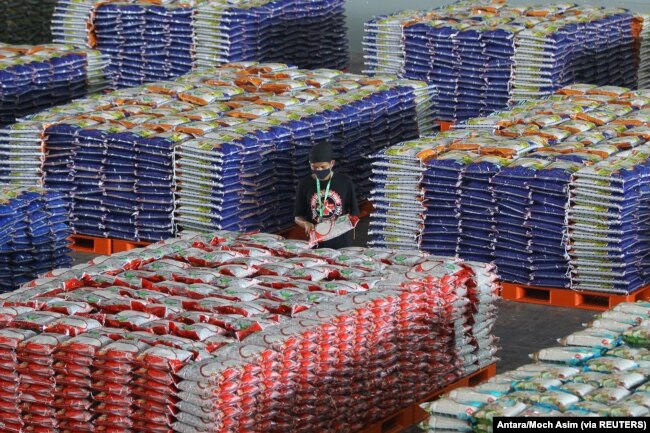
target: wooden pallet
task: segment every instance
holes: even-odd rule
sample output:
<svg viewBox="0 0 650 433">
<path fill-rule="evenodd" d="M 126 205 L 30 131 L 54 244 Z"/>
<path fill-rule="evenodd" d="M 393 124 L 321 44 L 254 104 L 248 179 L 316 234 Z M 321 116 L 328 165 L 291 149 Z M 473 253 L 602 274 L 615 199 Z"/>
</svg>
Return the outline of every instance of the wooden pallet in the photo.
<svg viewBox="0 0 650 433">
<path fill-rule="evenodd" d="M 146 242 L 140 242 L 120 240 L 115 239 L 94 237 L 81 235 L 74 235 L 69 238 L 72 243 L 70 247 L 73 251 L 87 253 L 102 255 L 109 255 L 120 252 L 127 251 L 132 249 L 144 247 L 152 243 Z"/>
<path fill-rule="evenodd" d="M 399 433 L 423 421 L 428 418 L 428 414 L 418 406 L 422 403 L 434 400 L 447 393 L 457 388 L 477 385 L 496 375 L 496 364 L 492 364 L 487 367 L 465 377 L 445 387 L 434 392 L 419 402 L 411 405 L 367 427 L 357 433 Z"/>
<path fill-rule="evenodd" d="M 553 306 L 585 309 L 599 311 L 604 311 L 610 309 L 619 304 L 625 302 L 635 302 L 639 300 L 650 300 L 650 286 L 647 286 L 627 295 L 615 294 L 593 291 L 579 291 L 563 288 L 551 288 L 530 286 L 512 283 L 502 283 L 501 295 L 503 299 L 511 301 Z"/>
</svg>

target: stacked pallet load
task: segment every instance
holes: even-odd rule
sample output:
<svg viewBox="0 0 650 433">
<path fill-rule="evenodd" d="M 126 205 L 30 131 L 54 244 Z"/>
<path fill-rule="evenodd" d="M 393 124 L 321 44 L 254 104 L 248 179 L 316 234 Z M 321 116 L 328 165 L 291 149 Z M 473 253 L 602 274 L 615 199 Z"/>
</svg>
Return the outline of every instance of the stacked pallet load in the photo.
<svg viewBox="0 0 650 433">
<path fill-rule="evenodd" d="M 457 122 L 505 108 L 509 101 L 545 96 L 569 84 L 579 82 L 601 85 L 635 86 L 637 82 L 634 42 L 634 16 L 626 10 L 566 4 L 546 5 L 542 7 L 514 6 L 492 2 L 460 2 L 429 11 L 412 12 L 406 11 L 389 16 L 378 17 L 367 24 L 364 45 L 367 72 L 377 74 L 398 72 L 401 76 L 424 81 L 434 86 L 437 96 L 434 110 L 439 120 Z"/>
<path fill-rule="evenodd" d="M 565 88 L 549 99 L 525 102 L 506 111 L 470 120 L 451 131 L 394 146 L 378 153 L 374 168 L 372 199 L 378 211 L 371 222 L 371 245 L 379 247 L 417 247 L 439 255 L 495 263 L 503 281 L 543 287 L 567 287 L 625 294 L 650 284 L 647 254 L 650 211 L 647 207 L 645 171 L 648 163 L 648 92 L 615 87 L 576 84 Z"/>
<path fill-rule="evenodd" d="M 15 46 L 6 44 L 0 44 L 0 112 L 0 125 L 6 125 L 21 117 L 55 105 L 68 102 L 76 98 L 105 89 L 111 80 L 106 75 L 107 59 L 97 51 L 64 45 Z"/>
<path fill-rule="evenodd" d="M 422 404 L 422 408 L 431 415 L 420 427 L 427 433 L 442 431 L 485 432 L 492 430 L 493 417 L 641 417 L 650 414 L 650 401 L 648 397 L 650 370 L 647 359 L 650 346 L 650 325 L 648 311 L 650 304 L 643 301 L 635 303 L 623 303 L 604 313 L 584 329 L 559 340 L 560 346 L 540 350 L 530 356 L 536 362 L 496 376 L 484 384 L 474 387 L 456 389 L 437 401 Z"/>
<path fill-rule="evenodd" d="M 41 188 L 22 188 L 0 183 L 0 291 L 5 292 L 16 289 L 21 285 L 51 270 L 71 265 L 67 239 L 70 233 L 68 221 L 68 206 L 61 194 L 47 191 Z"/>
<path fill-rule="evenodd" d="M 460 377 L 454 324 L 469 301 L 490 309 L 496 289 L 491 271 L 483 266 L 438 259 L 419 252 L 364 249 L 311 250 L 305 242 L 289 241 L 274 235 L 219 232 L 212 236 L 187 235 L 142 249 L 95 259 L 87 264 L 54 272 L 0 298 L 0 352 L 3 360 L 0 375 L 11 393 L 3 401 L 3 424 L 12 431 L 43 429 L 178 431 L 355 432 L 388 413 L 411 404 Z M 327 398 L 337 403 L 325 409 L 319 403 Z"/>
<path fill-rule="evenodd" d="M 247 61 L 280 62 L 304 68 L 321 68 L 344 69 L 348 64 L 347 37 L 345 19 L 344 0 L 323 0 L 306 2 L 294 0 L 264 1 L 248 0 L 235 3 L 223 0 L 211 0 L 192 3 L 173 1 L 156 4 L 147 1 L 109 2 L 59 0 L 54 14 L 53 31 L 56 42 L 76 44 L 95 48 L 111 57 L 111 71 L 115 73 L 117 86 L 136 86 L 144 83 L 174 78 L 190 71 L 194 67 L 212 67 L 228 63 Z"/>
<path fill-rule="evenodd" d="M 52 36 L 50 27 L 53 13 L 57 0 L 2 0 L 0 3 L 0 15 L 2 24 L 0 27 L 0 41 L 5 43 L 16 44 L 28 44 L 32 45 L 48 43 L 52 41 Z"/>
<path fill-rule="evenodd" d="M 561 19 L 542 22 L 529 29 L 517 33 L 514 40 L 516 45 L 514 76 L 512 83 L 512 97 L 516 100 L 529 99 L 548 95 L 561 87 L 574 83 L 586 83 L 600 85 L 617 85 L 629 87 L 635 87 L 637 83 L 637 66 L 635 62 L 636 53 L 634 47 L 634 16 L 624 9 L 607 9 L 585 6 L 575 9 L 562 5 L 551 5 L 529 10 L 534 15 L 546 12 L 551 16 L 561 16 Z"/>
<path fill-rule="evenodd" d="M 292 204 L 298 182 L 309 174 L 308 154 L 313 144 L 326 140 L 332 143 L 339 169 L 350 174 L 355 182 L 360 197 L 366 197 L 371 185 L 363 173 L 370 170 L 369 156 L 381 149 L 431 129 L 432 122 L 417 122 L 430 110 L 430 95 L 424 83 L 386 77 L 373 79 L 332 70 L 300 70 L 281 64 L 235 64 L 212 70 L 200 70 L 173 81 L 157 82 L 79 101 L 40 113 L 3 131 L 12 161 L 6 165 L 6 177 L 30 185 L 43 182 L 48 188 L 68 194 L 72 200 L 73 228 L 77 234 L 118 239 L 156 241 L 173 235 L 173 215 L 182 229 L 210 231 L 216 227 L 241 230 L 264 229 L 274 231 L 291 226 L 293 219 Z"/>
<path fill-rule="evenodd" d="M 427 16 L 427 12 L 414 10 L 406 10 L 390 15 L 376 16 L 364 24 L 364 36 L 363 40 L 364 54 L 364 73 L 369 74 L 398 74 L 402 72 L 404 66 L 403 37 L 403 23 L 412 20 L 422 20 Z"/>
<path fill-rule="evenodd" d="M 639 30 L 639 36 L 638 45 L 639 53 L 638 84 L 638 88 L 650 88 L 650 14 L 641 14 L 637 19 Z"/>
</svg>

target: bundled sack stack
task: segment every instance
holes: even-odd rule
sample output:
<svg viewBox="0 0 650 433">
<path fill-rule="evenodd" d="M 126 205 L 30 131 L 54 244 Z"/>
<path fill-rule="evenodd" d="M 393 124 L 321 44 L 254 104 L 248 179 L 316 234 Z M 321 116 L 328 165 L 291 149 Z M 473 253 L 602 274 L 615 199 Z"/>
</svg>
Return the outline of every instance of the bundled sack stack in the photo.
<svg viewBox="0 0 650 433">
<path fill-rule="evenodd" d="M 633 291 L 650 283 L 647 256 L 649 227 L 645 175 L 648 156 L 648 92 L 615 87 L 577 84 L 563 88 L 552 98 L 521 103 L 509 110 L 470 120 L 451 131 L 394 146 L 378 154 L 374 167 L 372 199 L 378 209 L 371 222 L 371 245 L 381 247 L 417 247 L 444 256 L 495 263 L 504 281 L 544 287 L 567 287 L 621 293 Z"/>
<path fill-rule="evenodd" d="M 364 35 L 363 39 L 364 57 L 364 73 L 369 74 L 398 74 L 402 72 L 404 65 L 404 54 L 402 44 L 404 22 L 411 20 L 421 20 L 428 14 L 424 11 L 410 10 L 406 10 L 390 15 L 375 16 L 364 24 Z"/>
<path fill-rule="evenodd" d="M 493 417 L 621 417 L 646 416 L 650 411 L 649 387 L 650 367 L 648 355 L 650 326 L 647 301 L 635 303 L 624 303 L 604 313 L 582 330 L 558 340 L 559 346 L 541 350 L 531 355 L 535 363 L 522 366 L 515 370 L 498 375 L 484 384 L 474 387 L 456 389 L 437 401 L 421 405 L 432 416 L 419 426 L 425 431 L 432 433 L 440 431 L 477 432 L 491 431 Z"/>
<path fill-rule="evenodd" d="M 490 21 L 471 21 L 464 23 L 449 24 L 444 20 L 425 21 L 406 28 L 404 32 L 404 51 L 406 59 L 403 75 L 413 79 L 422 79 L 432 84 L 436 90 L 436 110 L 440 120 L 456 121 L 486 114 L 506 106 L 510 96 L 510 81 L 513 65 L 514 43 L 512 35 L 499 16 Z M 421 53 L 424 48 L 427 52 Z"/>
<path fill-rule="evenodd" d="M 572 262 L 575 288 L 594 287 L 609 289 L 627 290 L 644 285 L 649 265 L 644 259 L 650 247 L 650 233 L 647 228 L 650 223 L 650 210 L 648 206 L 648 184 L 646 175 L 650 161 L 649 147 L 645 145 L 640 147 L 638 152 L 623 152 L 577 172 L 571 184 L 570 199 L 574 205 L 570 210 L 572 247 L 570 251 Z"/>
<path fill-rule="evenodd" d="M 97 51 L 77 48 L 67 45 L 14 46 L 6 44 L 0 44 L 0 126 L 15 122 L 16 119 L 52 106 L 105 89 L 110 80 L 105 71 L 108 60 Z"/>
<path fill-rule="evenodd" d="M 546 12 L 550 15 L 562 14 L 563 20 L 543 22 L 516 34 L 515 41 L 516 48 L 514 76 L 512 94 L 514 99 L 519 100 L 548 95 L 559 88 L 574 83 L 585 83 L 601 85 L 611 84 L 631 87 L 637 84 L 637 67 L 635 63 L 634 36 L 634 17 L 624 10 L 611 10 L 586 6 L 575 10 L 561 5 L 554 7 L 552 5 L 528 11 L 534 15 Z"/>
<path fill-rule="evenodd" d="M 434 86 L 437 96 L 434 110 L 440 120 L 457 122 L 503 109 L 511 101 L 549 95 L 561 87 L 578 82 L 636 87 L 637 69 L 635 63 L 634 33 L 635 17 L 626 10 L 566 4 L 536 6 L 510 6 L 500 2 L 461 2 L 429 11 L 405 11 L 389 16 L 377 17 L 366 25 L 364 52 L 367 73 L 398 73 L 405 77 L 425 81 Z"/>
<path fill-rule="evenodd" d="M 243 1 L 236 5 L 222 1 L 209 1 L 196 7 L 194 26 L 195 30 L 196 65 L 206 67 L 236 61 L 254 60 L 268 62 L 282 62 L 308 69 L 315 68 L 344 69 L 348 64 L 348 44 L 345 20 L 345 0 L 322 0 L 307 2 L 293 0 L 271 1 Z"/>
<path fill-rule="evenodd" d="M 495 261 L 508 281 L 517 282 L 545 287 L 568 287 L 571 283 L 567 270 L 566 219 L 569 206 L 568 187 L 572 174 L 584 167 L 583 161 L 566 160 L 562 157 L 554 160 L 533 158 L 520 158 L 503 169 L 494 179 L 494 191 L 500 211 L 496 218 Z"/>
<path fill-rule="evenodd" d="M 15 289 L 40 275 L 60 267 L 70 266 L 71 262 L 67 239 L 70 233 L 68 217 L 69 208 L 61 194 L 34 187 L 30 188 L 16 187 L 0 183 L 0 291 L 4 292 Z"/>
<path fill-rule="evenodd" d="M 638 83 L 638 88 L 646 88 L 650 87 L 650 15 L 646 14 L 642 14 L 637 17 L 637 21 L 639 28 L 639 41 L 638 46 L 639 52 Z"/>
<path fill-rule="evenodd" d="M 476 287 L 469 288 L 466 294 L 467 298 L 464 307 L 457 308 L 457 317 L 454 322 L 455 328 L 455 352 L 458 359 L 459 368 L 463 375 L 468 375 L 487 367 L 495 362 L 499 339 L 493 335 L 493 329 L 496 322 L 498 310 L 496 302 L 499 298 L 497 294 L 487 288 L 491 286 L 489 282 L 492 278 L 492 268 L 481 263 L 468 261 L 459 263 L 466 263 L 472 265 L 479 270 L 476 275 L 477 281 L 485 281 Z"/>
<path fill-rule="evenodd" d="M 308 152 L 315 143 L 326 141 L 333 144 L 338 169 L 350 175 L 355 183 L 358 197 L 366 197 L 371 183 L 363 174 L 370 171 L 369 156 L 378 150 L 398 141 L 400 136 L 417 136 L 417 125 L 413 123 L 415 112 L 414 93 L 409 84 L 398 81 L 379 87 L 354 90 L 334 98 L 323 98 L 311 103 L 287 107 L 282 111 L 253 121 L 245 125 L 224 129 L 203 139 L 184 142 L 176 148 L 178 187 L 177 223 L 183 228 L 204 231 L 214 228 L 247 230 L 261 227 L 273 231 L 287 226 L 293 218 L 291 206 L 297 182 L 309 174 Z M 268 160 L 259 159 L 260 154 L 269 154 Z"/>
<path fill-rule="evenodd" d="M 308 71 L 277 64 L 245 63 L 191 73 L 174 81 L 155 82 L 141 87 L 126 89 L 47 110 L 0 131 L 12 159 L 3 166 L 3 177 L 24 185 L 45 184 L 48 188 L 66 193 L 72 198 L 73 229 L 79 234 L 134 240 L 161 240 L 173 235 L 173 214 L 182 229 L 212 230 L 216 227 L 243 230 L 265 228 L 271 232 L 289 226 L 293 219 L 292 204 L 298 182 L 310 173 L 308 155 L 313 144 L 326 140 L 333 144 L 338 170 L 351 173 L 360 197 L 366 196 L 371 184 L 362 174 L 370 170 L 370 156 L 381 149 L 432 129 L 431 122 L 418 122 L 430 108 L 430 95 L 424 83 L 387 77 L 373 78 L 324 69 Z"/>
<path fill-rule="evenodd" d="M 73 268 L 58 270 L 0 297 L 0 357 L 0 378 L 7 383 L 2 414 L 5 427 L 12 431 L 36 429 L 127 430 L 193 432 L 221 431 L 308 432 L 354 432 L 396 408 L 411 404 L 457 379 L 469 364 L 455 351 L 462 339 L 455 325 L 469 303 L 476 303 L 480 312 L 495 294 L 494 275 L 484 266 L 438 259 L 419 252 L 354 248 L 339 250 L 310 250 L 305 242 L 288 241 L 273 235 L 220 232 L 213 236 L 188 236 L 100 259 Z M 324 410 L 320 403 L 327 398 L 337 403 Z"/>
<path fill-rule="evenodd" d="M 387 73 L 396 74 L 403 73 L 406 59 L 404 49 L 404 28 L 416 23 L 457 15 L 465 17 L 474 7 L 478 12 L 493 11 L 502 6 L 503 1 L 483 0 L 457 0 L 451 4 L 430 10 L 403 10 L 390 15 L 375 16 L 364 24 L 363 48 L 364 52 L 364 73 L 371 74 L 382 74 Z M 419 45 L 426 46 L 425 40 L 421 40 Z"/>
<path fill-rule="evenodd" d="M 374 156 L 371 182 L 376 186 L 371 192 L 371 197 L 375 210 L 371 221 L 369 234 L 373 236 L 378 246 L 389 248 L 411 248 L 419 243 L 425 211 L 423 196 L 422 182 L 424 169 L 421 163 L 421 158 L 431 154 L 436 154 L 435 139 L 424 136 L 424 138 L 398 144 L 381 151 Z"/>
<path fill-rule="evenodd" d="M 53 13 L 57 0 L 2 0 L 0 3 L 0 16 L 2 19 L 0 29 L 0 41 L 5 43 L 16 44 L 28 44 L 32 45 L 48 43 L 52 41 L 52 36 L 50 27 Z"/>
<path fill-rule="evenodd" d="M 99 4 L 93 1 L 78 2 L 58 1 L 53 21 L 54 41 L 92 47 L 99 50 L 111 59 L 110 72 L 114 74 L 116 87 L 135 86 L 145 82 L 167 79 L 190 71 L 192 67 L 193 32 L 192 27 L 192 10 L 182 4 L 161 6 L 137 2 Z"/>
<path fill-rule="evenodd" d="M 80 44 L 97 49 L 111 58 L 111 70 L 116 76 L 116 85 L 121 87 L 136 86 L 144 83 L 177 77 L 188 72 L 195 67 L 213 67 L 228 63 L 246 61 L 281 62 L 304 68 L 321 68 L 344 69 L 348 63 L 348 45 L 345 22 L 344 0 L 323 0 L 306 2 L 295 0 L 269 1 L 248 0 L 235 3 L 223 0 L 205 0 L 194 2 L 171 1 L 160 5 L 145 1 L 139 1 L 98 3 L 93 0 L 76 1 L 59 0 L 53 19 L 53 33 L 57 42 Z"/>
</svg>

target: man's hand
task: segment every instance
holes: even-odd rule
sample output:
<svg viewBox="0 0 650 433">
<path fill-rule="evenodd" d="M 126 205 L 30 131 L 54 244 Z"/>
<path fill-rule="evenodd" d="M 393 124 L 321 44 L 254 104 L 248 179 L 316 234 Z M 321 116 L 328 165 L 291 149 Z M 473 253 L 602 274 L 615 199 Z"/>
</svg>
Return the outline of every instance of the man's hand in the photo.
<svg viewBox="0 0 650 433">
<path fill-rule="evenodd" d="M 304 229 L 307 236 L 315 229 L 315 225 L 305 219 L 301 217 L 297 217 L 296 216 L 295 221 L 296 224 Z"/>
<path fill-rule="evenodd" d="M 303 224 L 303 225 L 306 235 L 309 235 L 315 228 L 314 224 L 306 221 Z"/>
</svg>

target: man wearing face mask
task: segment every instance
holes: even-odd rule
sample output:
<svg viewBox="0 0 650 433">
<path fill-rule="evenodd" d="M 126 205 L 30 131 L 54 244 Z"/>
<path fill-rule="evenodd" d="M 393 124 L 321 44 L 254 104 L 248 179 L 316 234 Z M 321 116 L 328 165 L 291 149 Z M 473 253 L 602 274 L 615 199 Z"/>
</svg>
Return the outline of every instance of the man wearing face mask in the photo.
<svg viewBox="0 0 650 433">
<path fill-rule="evenodd" d="M 319 222 L 347 214 L 351 216 L 358 216 L 360 212 L 357 201 L 354 184 L 348 175 L 333 172 L 334 163 L 332 149 L 329 143 L 321 143 L 314 146 L 310 152 L 310 163 L 312 175 L 302 180 L 298 187 L 295 205 L 295 222 L 309 234 Z M 353 232 L 348 232 L 338 237 L 318 244 L 318 248 L 332 248 L 337 249 L 352 246 Z"/>
</svg>

